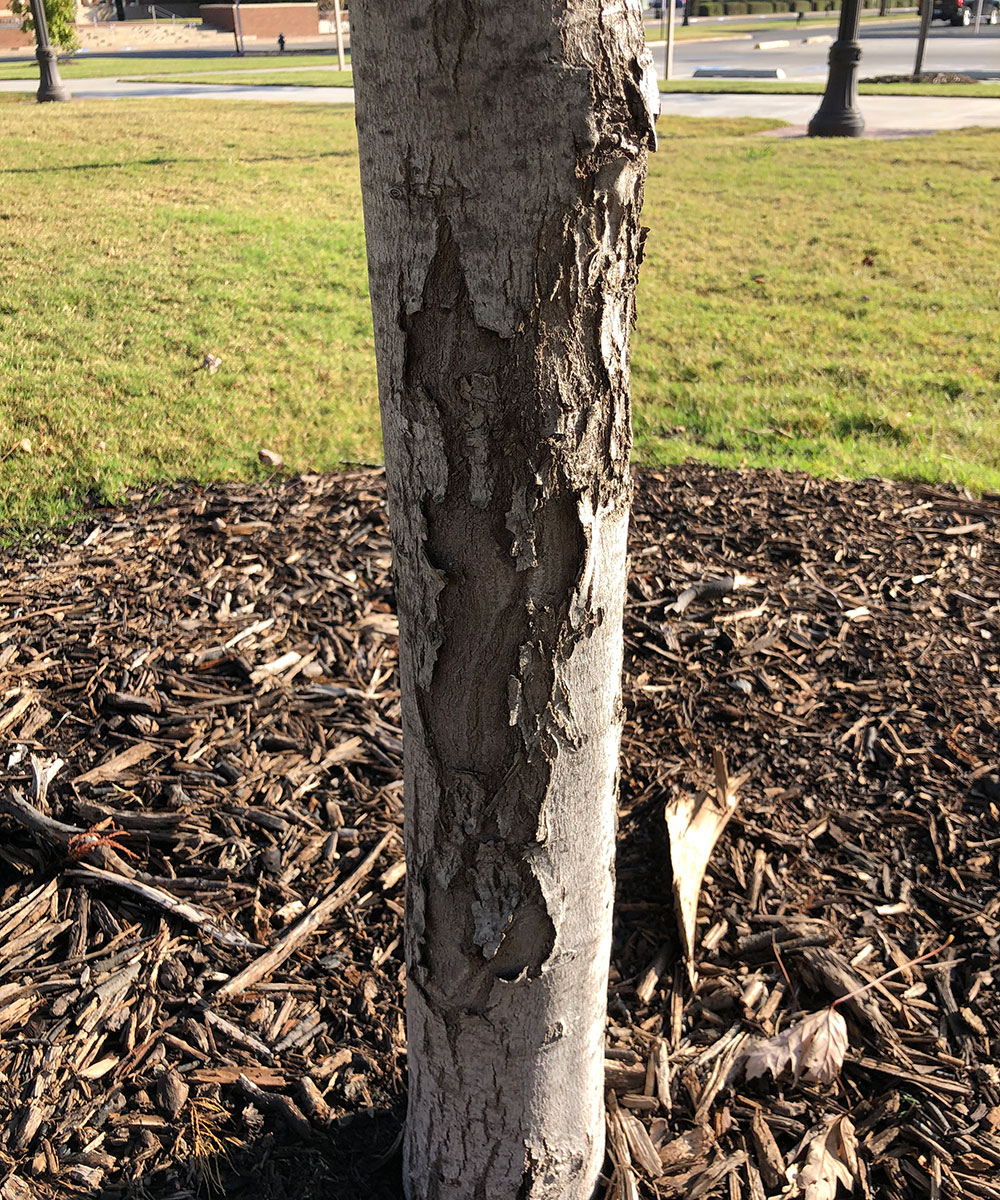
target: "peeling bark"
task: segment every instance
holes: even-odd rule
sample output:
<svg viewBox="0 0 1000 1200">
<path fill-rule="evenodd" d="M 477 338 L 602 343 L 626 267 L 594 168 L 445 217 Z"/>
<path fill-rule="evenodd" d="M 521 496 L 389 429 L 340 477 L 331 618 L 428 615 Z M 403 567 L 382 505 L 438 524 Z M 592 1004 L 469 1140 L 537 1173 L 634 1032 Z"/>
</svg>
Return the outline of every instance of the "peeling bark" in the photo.
<svg viewBox="0 0 1000 1200">
<path fill-rule="evenodd" d="M 351 6 L 362 182 L 400 624 L 407 846 L 407 1022 L 410 1074 L 405 1177 L 410 1200 L 582 1200 L 592 1195 L 603 1156 L 602 1061 L 611 918 L 630 446 L 628 341 L 643 234 L 639 222 L 647 144 L 653 143 L 655 77 L 644 45 L 639 4 L 592 0 L 354 0 Z"/>
</svg>

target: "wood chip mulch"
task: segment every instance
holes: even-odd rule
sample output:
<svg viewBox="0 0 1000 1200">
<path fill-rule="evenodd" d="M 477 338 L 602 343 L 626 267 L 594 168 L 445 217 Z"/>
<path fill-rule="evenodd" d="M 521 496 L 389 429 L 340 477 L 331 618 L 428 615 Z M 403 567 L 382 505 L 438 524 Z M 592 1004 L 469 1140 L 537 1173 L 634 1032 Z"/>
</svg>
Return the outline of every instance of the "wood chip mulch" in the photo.
<svg viewBox="0 0 1000 1200">
<path fill-rule="evenodd" d="M 397 1197 L 404 1084 L 400 739 L 392 587 L 381 474 L 360 470 L 337 476 L 133 497 L 124 509 L 91 513 L 64 541 L 0 558 L 0 1200 L 64 1197 Z M 875 480 L 850 483 L 694 466 L 638 473 L 627 633 L 618 903 L 608 1031 L 609 1195 L 752 1198 L 807 1193 L 804 1164 L 817 1135 L 853 1127 L 857 1197 L 1000 1197 L 1000 831 L 1000 501 Z M 741 782 L 738 808 L 715 851 L 702 893 L 696 982 L 679 966 L 663 808 L 677 793 L 709 784 L 716 749 Z M 745 1048 L 875 980 L 878 984 L 840 1004 L 850 1037 L 844 1068 L 830 1084 L 742 1076 Z M 741 575 L 747 586 L 693 586 Z"/>
</svg>

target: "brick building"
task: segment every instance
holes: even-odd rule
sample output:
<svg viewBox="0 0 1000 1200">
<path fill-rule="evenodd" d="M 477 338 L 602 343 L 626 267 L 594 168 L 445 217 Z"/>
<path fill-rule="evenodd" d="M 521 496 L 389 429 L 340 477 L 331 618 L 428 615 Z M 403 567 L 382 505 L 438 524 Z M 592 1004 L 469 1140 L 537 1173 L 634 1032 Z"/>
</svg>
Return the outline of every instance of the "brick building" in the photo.
<svg viewBox="0 0 1000 1200">
<path fill-rule="evenodd" d="M 273 40 L 282 32 L 286 38 L 315 37 L 319 32 L 318 3 L 240 3 L 240 20 L 244 36 L 254 36 Z M 235 31 L 235 4 L 202 4 L 200 12 L 203 23 L 228 32 Z"/>
<path fill-rule="evenodd" d="M 0 50 L 5 50 L 31 46 L 33 42 L 32 36 L 21 32 L 22 17 L 13 15 L 4 3 L 0 0 Z"/>
</svg>

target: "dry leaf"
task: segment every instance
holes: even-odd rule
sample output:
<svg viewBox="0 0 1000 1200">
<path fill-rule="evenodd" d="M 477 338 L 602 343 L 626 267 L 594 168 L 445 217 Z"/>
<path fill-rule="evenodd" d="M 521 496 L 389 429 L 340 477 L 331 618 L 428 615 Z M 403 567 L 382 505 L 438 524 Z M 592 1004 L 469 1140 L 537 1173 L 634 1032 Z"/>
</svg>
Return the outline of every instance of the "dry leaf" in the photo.
<svg viewBox="0 0 1000 1200">
<path fill-rule="evenodd" d="M 748 1080 L 764 1075 L 768 1070 L 776 1079 L 788 1068 L 796 1081 L 831 1083 L 840 1072 L 848 1046 L 848 1032 L 845 1020 L 835 1008 L 829 1007 L 809 1015 L 777 1036 L 752 1046 L 745 1056 L 745 1073 Z"/>
<path fill-rule="evenodd" d="M 32 444 L 29 438 L 26 437 L 20 440 L 16 448 L 22 452 L 27 454 L 31 454 L 33 450 Z"/>
<path fill-rule="evenodd" d="M 769 1072 L 776 1080 L 791 1063 L 791 1055 L 786 1041 L 789 1030 L 784 1033 L 770 1039 L 757 1041 L 751 1044 L 744 1057 L 745 1076 L 748 1081 L 762 1076 Z"/>
<path fill-rule="evenodd" d="M 716 783 L 715 793 L 682 794 L 675 796 L 668 805 L 665 815 L 668 829 L 674 898 L 682 944 L 691 982 L 695 980 L 694 949 L 698 900 L 706 868 L 714 848 L 736 807 L 736 790 L 743 779 L 730 781 L 721 752 L 717 748 L 714 752 Z"/>
<path fill-rule="evenodd" d="M 284 464 L 284 460 L 282 456 L 276 452 L 266 448 L 260 448 L 258 451 L 258 458 L 260 462 L 266 466 L 276 469 L 281 468 Z"/>
<path fill-rule="evenodd" d="M 847 1115 L 831 1119 L 808 1133 L 794 1154 L 798 1159 L 805 1150 L 805 1159 L 789 1168 L 788 1178 L 797 1184 L 805 1200 L 835 1200 L 839 1183 L 851 1192 L 858 1174 L 857 1141 L 854 1128 Z"/>
</svg>

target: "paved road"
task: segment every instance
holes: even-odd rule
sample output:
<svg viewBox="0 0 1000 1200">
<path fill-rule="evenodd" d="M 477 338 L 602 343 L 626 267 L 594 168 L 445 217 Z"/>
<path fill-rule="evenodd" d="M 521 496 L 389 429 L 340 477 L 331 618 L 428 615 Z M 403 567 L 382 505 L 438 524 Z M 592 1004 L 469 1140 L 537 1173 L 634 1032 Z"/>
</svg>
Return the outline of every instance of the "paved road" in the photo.
<svg viewBox="0 0 1000 1200">
<path fill-rule="evenodd" d="M 698 67 L 719 67 L 728 69 L 781 68 L 789 80 L 820 80 L 825 78 L 830 44 L 802 44 L 805 36 L 836 36 L 836 25 L 813 21 L 799 23 L 791 21 L 779 25 L 767 24 L 767 31 L 730 40 L 676 43 L 674 55 L 675 73 L 678 78 L 690 77 Z M 923 71 L 972 72 L 994 72 L 1000 77 L 1000 26 L 982 24 L 978 35 L 970 28 L 956 28 L 936 23 L 931 26 L 924 58 Z M 866 23 L 861 30 L 862 59 L 861 70 L 862 77 L 913 72 L 918 24 L 914 21 L 881 26 Z M 790 47 L 757 51 L 753 43 L 762 40 L 787 39 Z M 661 45 L 656 45 L 653 52 L 662 76 L 664 51 Z"/>
</svg>

